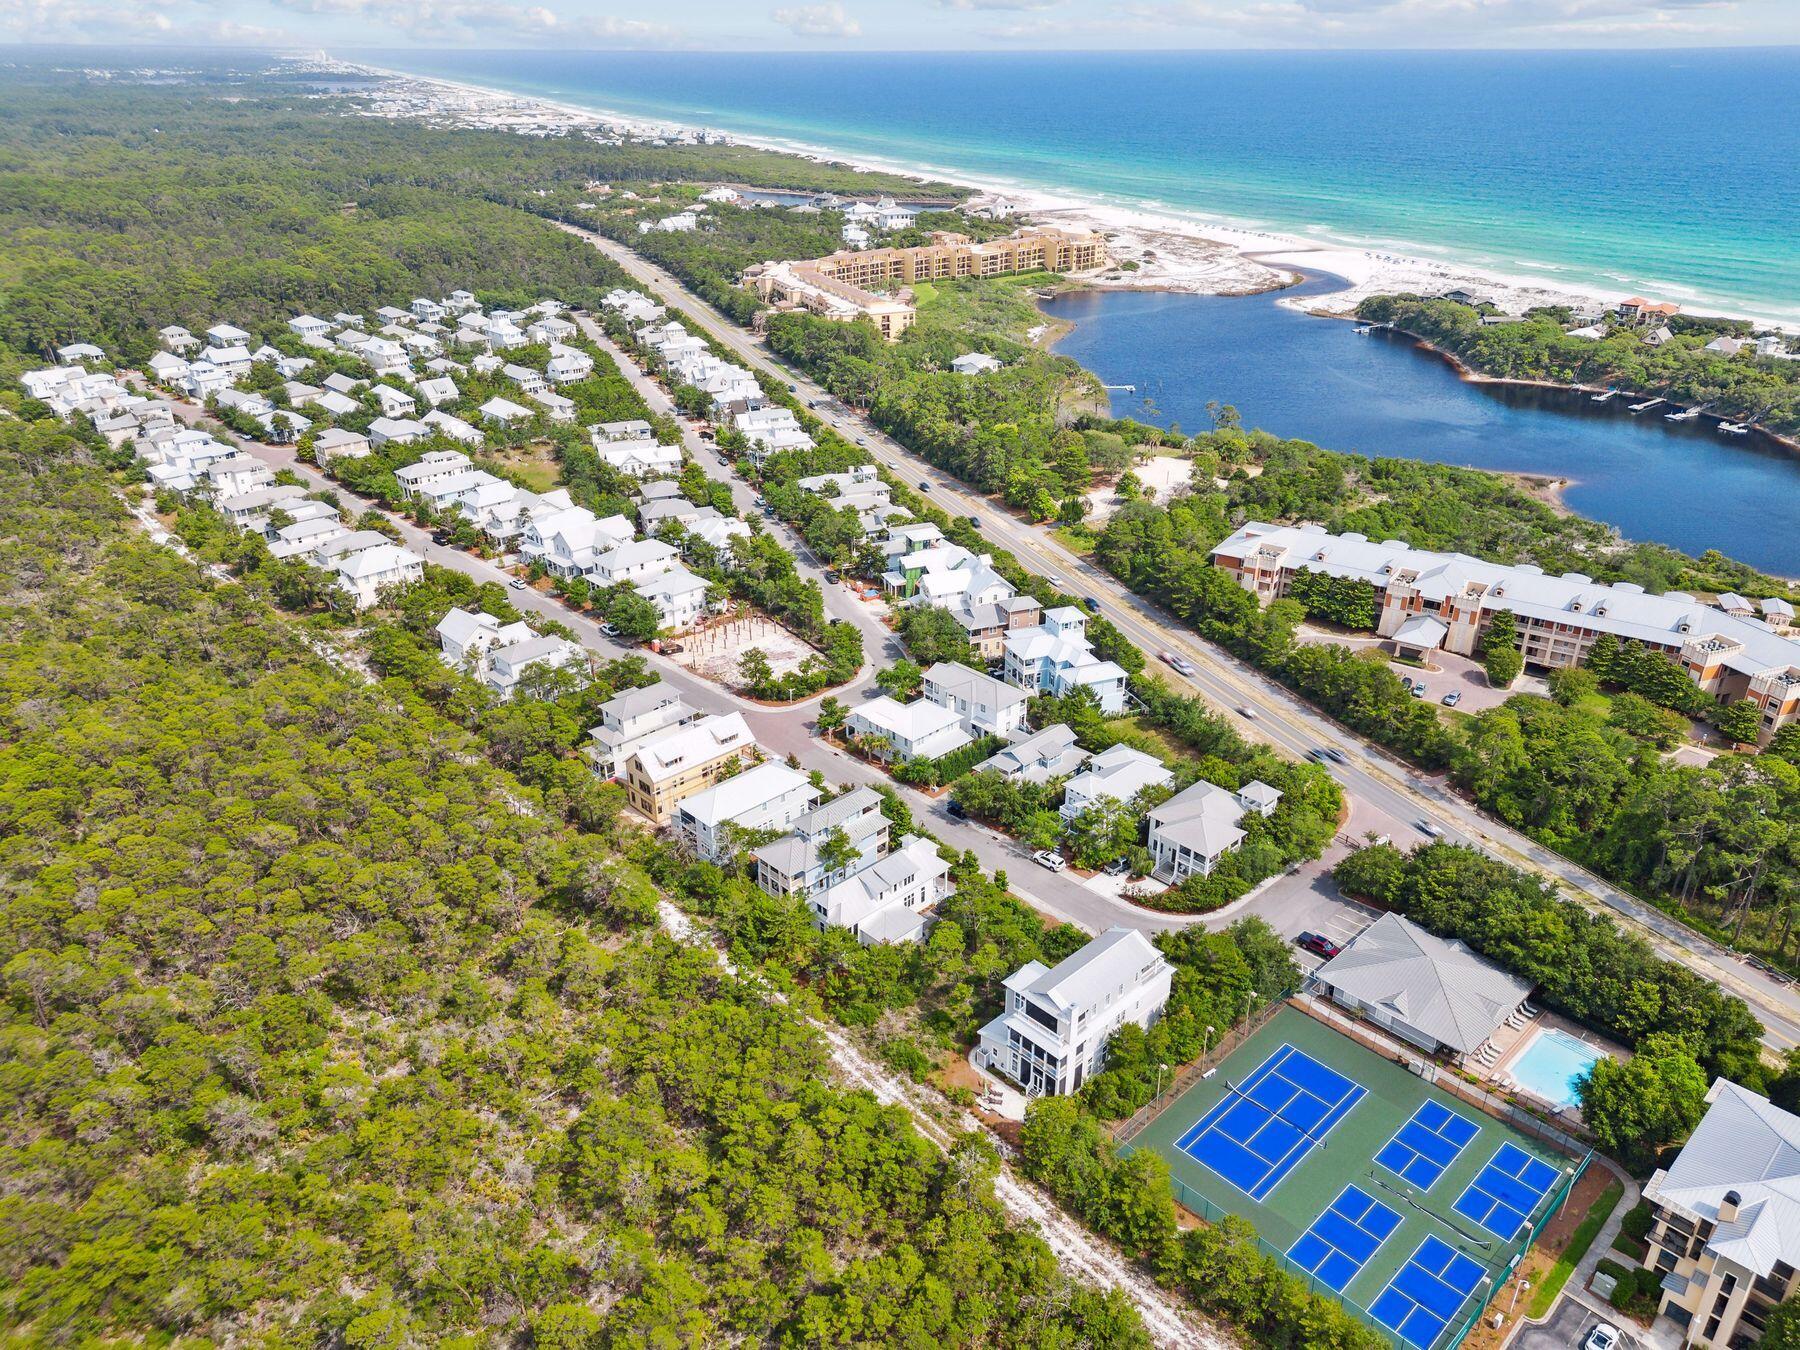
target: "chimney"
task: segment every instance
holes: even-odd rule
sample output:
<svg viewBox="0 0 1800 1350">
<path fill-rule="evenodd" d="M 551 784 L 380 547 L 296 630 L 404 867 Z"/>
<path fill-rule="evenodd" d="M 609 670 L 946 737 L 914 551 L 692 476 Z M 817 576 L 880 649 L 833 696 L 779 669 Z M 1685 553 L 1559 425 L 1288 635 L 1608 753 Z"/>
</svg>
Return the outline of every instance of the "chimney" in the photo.
<svg viewBox="0 0 1800 1350">
<path fill-rule="evenodd" d="M 1741 1195 L 1733 1189 L 1725 1194 L 1718 1207 L 1717 1222 L 1722 1225 L 1735 1221 L 1741 1202 Z"/>
</svg>

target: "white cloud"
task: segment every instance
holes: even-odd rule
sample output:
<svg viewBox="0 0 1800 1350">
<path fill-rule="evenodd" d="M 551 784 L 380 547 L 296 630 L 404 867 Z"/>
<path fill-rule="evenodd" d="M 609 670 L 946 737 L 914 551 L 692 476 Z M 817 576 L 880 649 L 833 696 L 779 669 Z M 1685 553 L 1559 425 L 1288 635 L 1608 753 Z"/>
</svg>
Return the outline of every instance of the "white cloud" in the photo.
<svg viewBox="0 0 1800 1350">
<path fill-rule="evenodd" d="M 798 36 L 847 38 L 860 37 L 862 29 L 859 22 L 849 16 L 843 5 L 835 2 L 779 8 L 772 12 L 772 20 Z"/>
<path fill-rule="evenodd" d="M 1024 11 L 1048 9 L 1062 4 L 1065 0 L 933 0 L 937 7 L 962 11 Z"/>
<path fill-rule="evenodd" d="M 1167 0 L 1161 3 L 1121 3 L 1115 12 L 1123 23 L 1145 30 L 1172 28 L 1192 32 L 1314 45 L 1322 38 L 1338 43 L 1427 40 L 1433 44 L 1587 34 L 1597 37 L 1651 38 L 1730 30 L 1730 25 L 1696 22 L 1685 14 L 1707 9 L 1723 16 L 1739 9 L 1739 0 L 1250 0 Z"/>
<path fill-rule="evenodd" d="M 357 17 L 411 37 L 454 41 L 478 37 L 501 37 L 543 43 L 596 41 L 611 45 L 669 45 L 679 40 L 681 31 L 666 25 L 607 16 L 569 16 L 543 5 L 512 3 L 507 0 L 271 0 L 275 7 L 300 14 Z"/>
</svg>

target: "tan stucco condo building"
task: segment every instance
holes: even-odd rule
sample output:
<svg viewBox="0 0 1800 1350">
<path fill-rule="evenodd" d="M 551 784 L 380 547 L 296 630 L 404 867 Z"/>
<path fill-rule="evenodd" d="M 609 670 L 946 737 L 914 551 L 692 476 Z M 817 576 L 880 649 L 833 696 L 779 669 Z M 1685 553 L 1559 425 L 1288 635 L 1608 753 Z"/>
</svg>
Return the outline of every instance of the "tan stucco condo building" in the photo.
<svg viewBox="0 0 1800 1350">
<path fill-rule="evenodd" d="M 1794 1293 L 1800 1256 L 1800 1119 L 1736 1084 L 1720 1078 L 1708 1091 L 1709 1110 L 1671 1166 L 1656 1172 L 1642 1193 L 1655 1212 L 1643 1265 L 1662 1274 L 1659 1316 L 1672 1319 L 1689 1345 L 1744 1347 L 1761 1340 L 1768 1311 Z"/>
<path fill-rule="evenodd" d="M 1088 271 L 1106 266 L 1109 256 L 1104 237 L 1093 232 L 1074 232 L 1048 227 L 1029 227 L 1000 239 L 977 243 L 955 232 L 937 231 L 925 245 L 840 251 L 814 260 L 769 262 L 747 269 L 740 281 L 776 307 L 805 309 L 824 318 L 845 321 L 867 316 L 887 341 L 896 341 L 917 317 L 908 287 L 916 283 L 970 277 L 990 277 L 1039 270 L 1063 273 Z"/>
</svg>

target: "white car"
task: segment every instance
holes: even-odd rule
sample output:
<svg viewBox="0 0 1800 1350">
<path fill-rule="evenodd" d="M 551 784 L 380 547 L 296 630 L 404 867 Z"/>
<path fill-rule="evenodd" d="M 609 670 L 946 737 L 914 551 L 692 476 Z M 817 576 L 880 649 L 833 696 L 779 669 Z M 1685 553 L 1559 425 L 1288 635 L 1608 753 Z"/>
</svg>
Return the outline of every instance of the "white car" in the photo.
<svg viewBox="0 0 1800 1350">
<path fill-rule="evenodd" d="M 1044 849 L 1033 854 L 1034 860 L 1040 865 L 1054 872 L 1059 872 L 1065 868 L 1066 864 L 1065 860 L 1059 852 L 1052 850 Z"/>
<path fill-rule="evenodd" d="M 1582 1343 L 1582 1350 L 1616 1350 L 1621 1340 L 1621 1334 L 1618 1328 L 1610 1324 L 1600 1323 L 1588 1332 Z"/>
</svg>

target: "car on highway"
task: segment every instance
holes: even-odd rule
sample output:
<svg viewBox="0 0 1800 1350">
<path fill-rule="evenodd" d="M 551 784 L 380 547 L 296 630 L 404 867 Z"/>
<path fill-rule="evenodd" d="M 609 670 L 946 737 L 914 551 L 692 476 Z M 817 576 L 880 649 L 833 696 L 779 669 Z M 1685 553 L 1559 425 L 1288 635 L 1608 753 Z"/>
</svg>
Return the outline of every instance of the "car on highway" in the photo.
<svg viewBox="0 0 1800 1350">
<path fill-rule="evenodd" d="M 1309 952 L 1327 959 L 1335 958 L 1342 950 L 1340 945 L 1321 934 L 1305 930 L 1295 939 L 1296 945 Z"/>
<path fill-rule="evenodd" d="M 1443 695 L 1441 701 L 1442 704 L 1449 707 L 1454 707 L 1458 705 L 1462 698 L 1461 691 L 1456 690 L 1452 690 Z"/>
<path fill-rule="evenodd" d="M 797 394 L 798 390 L 797 385 L 793 384 L 788 384 L 788 392 L 792 394 Z"/>
<path fill-rule="evenodd" d="M 1621 1339 L 1621 1334 L 1618 1328 L 1610 1324 L 1602 1322 L 1591 1329 L 1583 1340 L 1581 1350 L 1617 1350 Z"/>
<path fill-rule="evenodd" d="M 1176 658 L 1173 653 L 1166 650 L 1162 650 L 1157 653 L 1157 658 L 1172 666 Z"/>
<path fill-rule="evenodd" d="M 927 492 L 931 491 L 931 483 L 928 481 L 921 480 L 919 484 L 919 490 L 923 492 Z"/>
<path fill-rule="evenodd" d="M 1197 669 L 1193 663 L 1177 655 L 1171 663 L 1174 669 L 1183 676 L 1191 678 L 1197 673 Z"/>
<path fill-rule="evenodd" d="M 1436 839 L 1444 837 L 1444 831 L 1432 821 L 1422 818 L 1417 824 L 1417 828 L 1423 833 L 1432 838 Z"/>
<path fill-rule="evenodd" d="M 1343 751 L 1334 747 L 1325 747 L 1323 753 L 1334 762 L 1341 764 L 1348 764 L 1348 758 Z"/>
<path fill-rule="evenodd" d="M 1040 865 L 1054 872 L 1059 872 L 1067 866 L 1065 860 L 1059 852 L 1049 849 L 1044 849 L 1033 854 L 1033 859 Z"/>
<path fill-rule="evenodd" d="M 1058 575 L 1052 574 L 1046 578 L 1050 585 L 1060 588 L 1065 584 L 1064 579 Z"/>
<path fill-rule="evenodd" d="M 979 517 L 972 515 L 965 517 L 968 524 L 973 528 L 978 529 L 982 528 L 982 522 Z"/>
<path fill-rule="evenodd" d="M 1236 710 L 1240 715 L 1247 720 L 1256 720 L 1258 716 L 1254 709 L 1246 705 L 1240 705 Z"/>
<path fill-rule="evenodd" d="M 1100 605 L 1096 598 L 1090 596 L 1083 598 L 1083 605 L 1092 613 L 1098 613 L 1100 610 Z"/>
</svg>

